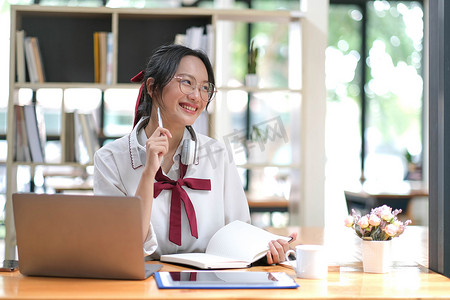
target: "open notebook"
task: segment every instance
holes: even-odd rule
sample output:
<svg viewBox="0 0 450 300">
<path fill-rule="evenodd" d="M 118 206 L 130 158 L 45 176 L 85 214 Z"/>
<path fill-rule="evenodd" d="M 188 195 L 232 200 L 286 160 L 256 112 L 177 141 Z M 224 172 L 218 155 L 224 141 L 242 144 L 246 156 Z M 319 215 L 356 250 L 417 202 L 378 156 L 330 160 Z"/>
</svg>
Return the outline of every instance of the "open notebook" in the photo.
<svg viewBox="0 0 450 300">
<path fill-rule="evenodd" d="M 13 197 L 13 205 L 18 251 L 20 272 L 25 275 L 92 278 L 131 279 L 145 279 L 158 269 L 160 265 L 145 264 L 144 259 L 141 219 L 141 205 L 138 197 L 80 195 L 17 193 Z"/>
</svg>

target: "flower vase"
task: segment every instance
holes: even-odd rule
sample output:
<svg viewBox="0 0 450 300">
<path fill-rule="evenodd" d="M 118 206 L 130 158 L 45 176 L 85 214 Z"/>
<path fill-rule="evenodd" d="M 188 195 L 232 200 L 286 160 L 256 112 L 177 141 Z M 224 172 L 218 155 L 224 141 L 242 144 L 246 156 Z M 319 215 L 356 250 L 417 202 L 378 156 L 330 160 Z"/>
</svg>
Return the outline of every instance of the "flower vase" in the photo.
<svg viewBox="0 0 450 300">
<path fill-rule="evenodd" d="M 385 241 L 372 241 L 362 240 L 362 248 L 363 268 L 364 272 L 373 273 L 385 273 L 389 272 L 392 263 L 391 252 L 391 240 Z"/>
<path fill-rule="evenodd" d="M 247 74 L 245 77 L 245 82 L 246 86 L 250 87 L 254 87 L 258 86 L 258 79 L 259 81 L 257 74 Z"/>
</svg>

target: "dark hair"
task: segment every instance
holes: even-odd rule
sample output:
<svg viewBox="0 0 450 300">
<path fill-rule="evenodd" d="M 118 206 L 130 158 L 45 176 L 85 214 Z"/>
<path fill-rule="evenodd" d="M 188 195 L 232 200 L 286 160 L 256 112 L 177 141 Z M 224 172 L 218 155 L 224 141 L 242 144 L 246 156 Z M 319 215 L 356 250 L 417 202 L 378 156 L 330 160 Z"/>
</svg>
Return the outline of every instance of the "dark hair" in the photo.
<svg viewBox="0 0 450 300">
<path fill-rule="evenodd" d="M 204 64 L 206 68 L 208 76 L 208 81 L 215 84 L 213 69 L 211 64 L 207 56 L 203 51 L 190 49 L 190 48 L 180 45 L 167 45 L 157 48 L 147 63 L 143 80 L 144 85 L 135 118 L 138 121 L 142 116 L 151 116 L 152 103 L 152 99 L 148 93 L 146 86 L 146 82 L 150 77 L 154 79 L 154 82 L 152 86 L 153 94 L 161 96 L 163 88 L 170 82 L 175 74 L 182 58 L 186 56 L 194 56 L 199 58 Z M 208 108 L 209 103 L 207 105 Z"/>
</svg>

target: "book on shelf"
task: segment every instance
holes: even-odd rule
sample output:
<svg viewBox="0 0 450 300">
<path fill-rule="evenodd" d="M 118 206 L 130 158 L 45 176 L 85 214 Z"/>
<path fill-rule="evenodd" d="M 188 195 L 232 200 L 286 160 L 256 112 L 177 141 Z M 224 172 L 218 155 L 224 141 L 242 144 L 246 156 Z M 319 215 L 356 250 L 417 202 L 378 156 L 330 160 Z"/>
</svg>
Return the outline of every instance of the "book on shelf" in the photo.
<svg viewBox="0 0 450 300">
<path fill-rule="evenodd" d="M 112 33 L 108 31 L 106 39 L 106 73 L 105 78 L 106 84 L 110 85 L 112 84 L 113 70 L 113 55 L 114 37 Z"/>
<path fill-rule="evenodd" d="M 39 42 L 37 37 L 24 37 L 24 44 L 26 63 L 29 76 L 31 83 L 41 83 L 45 82 L 45 75 L 42 58 L 41 51 L 39 46 Z"/>
<path fill-rule="evenodd" d="M 64 140 L 63 161 L 68 162 L 77 162 L 83 164 L 92 163 L 93 161 L 95 151 L 99 149 L 98 132 L 94 117 L 92 113 L 81 113 L 77 111 L 72 111 L 70 112 L 65 112 L 65 122 L 64 131 L 65 135 Z"/>
<path fill-rule="evenodd" d="M 161 255 L 160 260 L 164 262 L 183 264 L 188 265 L 202 269 L 214 269 L 245 268 L 250 267 L 252 263 L 264 257 L 269 249 L 268 243 L 273 240 L 283 239 L 288 241 L 292 238 L 273 234 L 263 229 L 241 221 L 236 220 L 219 229 L 213 236 L 207 246 L 205 253 L 185 253 Z"/>
<path fill-rule="evenodd" d="M 46 140 L 45 125 L 42 114 L 39 107 L 34 104 L 23 106 L 24 117 L 26 130 L 27 139 L 27 143 L 29 147 L 30 152 L 32 161 L 38 163 L 45 163 L 45 148 Z"/>
<path fill-rule="evenodd" d="M 25 122 L 24 110 L 23 106 L 18 105 L 14 105 L 15 125 L 15 136 L 16 138 L 14 146 L 14 156 L 15 154 L 14 160 L 20 162 L 31 162 L 31 157 L 30 150 L 27 139 L 28 139 L 27 134 Z"/>
<path fill-rule="evenodd" d="M 99 63 L 100 69 L 100 83 L 105 83 L 106 81 L 106 61 L 107 49 L 106 32 L 99 32 L 99 57 L 100 65 Z"/>
<path fill-rule="evenodd" d="M 77 144 L 83 149 L 80 149 L 80 159 L 79 157 L 81 163 L 86 163 L 90 162 L 93 163 L 95 153 L 100 147 L 98 139 L 98 132 L 96 123 L 94 117 L 93 113 L 78 113 L 76 114 L 79 125 L 78 127 L 79 133 L 78 139 L 79 143 Z"/>
<path fill-rule="evenodd" d="M 110 32 L 94 32 L 93 36 L 94 42 L 94 79 L 96 83 L 111 84 L 112 82 L 112 74 L 113 52 L 113 34 Z"/>
<path fill-rule="evenodd" d="M 201 50 L 207 54 L 212 64 L 213 63 L 214 55 L 214 33 L 212 25 L 209 24 L 205 27 L 201 27 L 193 26 L 188 28 L 185 33 L 176 34 L 174 40 L 174 44 L 184 45 L 185 46 L 195 50 Z"/>
<path fill-rule="evenodd" d="M 194 26 L 189 28 L 186 31 L 186 38 L 185 43 L 186 41 L 186 46 L 192 49 L 200 49 L 204 50 L 202 42 L 203 33 L 205 29 L 203 28 L 205 27 L 198 27 Z"/>
<path fill-rule="evenodd" d="M 98 137 L 98 127 L 92 113 L 79 113 L 79 117 L 81 125 L 82 130 L 82 134 L 89 158 L 89 161 L 93 163 L 94 157 L 95 152 L 100 148 Z"/>
<path fill-rule="evenodd" d="M 100 81 L 100 63 L 99 44 L 99 32 L 94 32 L 93 36 L 94 54 L 94 81 L 95 83 L 99 83 Z"/>
<path fill-rule="evenodd" d="M 24 48 L 25 52 L 26 64 L 30 82 L 32 83 L 36 83 L 38 82 L 38 78 L 33 49 L 32 50 L 31 38 L 25 36 L 24 41 Z"/>
<path fill-rule="evenodd" d="M 32 36 L 31 41 L 33 52 L 34 58 L 35 56 L 36 67 L 38 78 L 38 82 L 41 83 L 45 82 L 45 76 L 42 58 L 38 38 Z"/>
<path fill-rule="evenodd" d="M 61 146 L 63 147 L 62 160 L 65 162 L 76 162 L 75 145 L 75 112 L 65 112 L 64 115 L 64 144 Z"/>
<path fill-rule="evenodd" d="M 78 111 L 75 111 L 73 120 L 74 124 L 73 128 L 74 130 L 74 140 L 75 144 L 73 145 L 75 153 L 75 156 L 74 161 L 84 164 L 88 163 L 90 160 L 87 148 L 86 141 L 83 136 L 83 132 L 82 125 Z"/>
<path fill-rule="evenodd" d="M 215 58 L 214 52 L 215 48 L 214 47 L 214 29 L 212 25 L 211 24 L 207 24 L 209 25 L 206 25 L 206 37 L 204 38 L 205 50 L 212 64 L 214 63 L 214 56 Z"/>
<path fill-rule="evenodd" d="M 19 30 L 17 31 L 16 32 L 16 66 L 17 78 L 17 82 L 22 83 L 26 82 L 25 81 L 25 71 L 26 73 L 25 67 L 26 69 L 25 60 L 25 51 L 24 47 L 25 31 L 23 30 Z"/>
</svg>

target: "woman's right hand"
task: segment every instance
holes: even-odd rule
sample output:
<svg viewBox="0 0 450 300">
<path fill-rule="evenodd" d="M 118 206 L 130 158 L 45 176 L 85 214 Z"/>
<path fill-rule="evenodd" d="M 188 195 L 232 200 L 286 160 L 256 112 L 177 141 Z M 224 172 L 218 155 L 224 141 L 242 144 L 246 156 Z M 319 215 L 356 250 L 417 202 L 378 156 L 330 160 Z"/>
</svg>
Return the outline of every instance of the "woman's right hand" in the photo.
<svg viewBox="0 0 450 300">
<path fill-rule="evenodd" d="M 173 138 L 169 130 L 165 128 L 157 127 L 151 136 L 147 139 L 146 144 L 146 162 L 145 171 L 149 172 L 153 176 L 155 175 L 161 165 L 164 155 L 168 152 L 169 148 L 169 138 Z"/>
<path fill-rule="evenodd" d="M 142 231 L 144 240 L 147 238 L 148 234 L 153 202 L 154 188 L 153 180 L 154 181 L 156 174 L 161 165 L 163 157 L 169 151 L 169 139 L 173 137 L 168 129 L 158 127 L 146 141 L 146 162 L 143 173 L 136 191 L 136 196 L 139 196 L 142 200 L 142 210 L 143 214 L 142 225 Z"/>
</svg>

